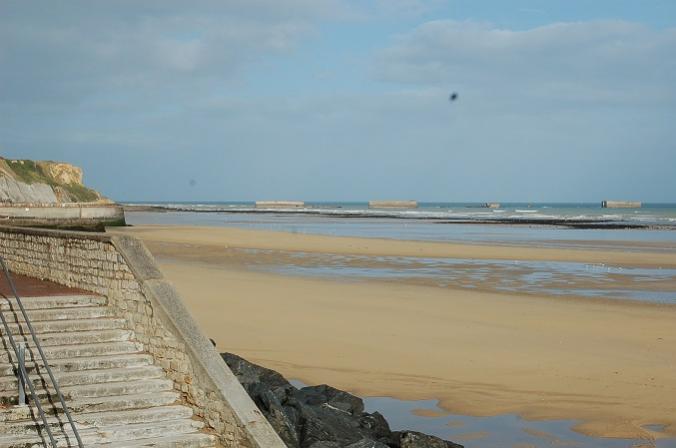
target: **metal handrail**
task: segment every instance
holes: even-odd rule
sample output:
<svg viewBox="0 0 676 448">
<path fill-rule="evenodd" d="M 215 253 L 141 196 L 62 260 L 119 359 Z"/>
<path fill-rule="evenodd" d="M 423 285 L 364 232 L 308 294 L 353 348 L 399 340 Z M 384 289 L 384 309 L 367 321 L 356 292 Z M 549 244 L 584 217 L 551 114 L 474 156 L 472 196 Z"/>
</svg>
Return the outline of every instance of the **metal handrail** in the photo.
<svg viewBox="0 0 676 448">
<path fill-rule="evenodd" d="M 63 410 L 70 424 L 78 444 L 79 448 L 84 448 L 84 446 L 57 382 L 47 361 L 46 357 L 17 291 L 8 269 L 2 256 L 0 256 L 0 262 L 6 278 L 13 294 L 24 318 L 26 326 L 30 333 L 48 374 L 60 402 Z M 23 377 L 24 383 L 28 385 L 30 390 L 31 396 L 36 405 L 52 445 L 56 448 L 57 445 L 43 409 L 32 382 L 29 378 L 24 364 L 19 363 L 19 374 Z M 0 317 L 9 339 L 11 345 L 18 361 L 19 357 L 19 350 L 15 342 L 11 331 L 2 311 L 0 309 Z M 17 324 L 20 324 L 17 318 Z"/>
</svg>

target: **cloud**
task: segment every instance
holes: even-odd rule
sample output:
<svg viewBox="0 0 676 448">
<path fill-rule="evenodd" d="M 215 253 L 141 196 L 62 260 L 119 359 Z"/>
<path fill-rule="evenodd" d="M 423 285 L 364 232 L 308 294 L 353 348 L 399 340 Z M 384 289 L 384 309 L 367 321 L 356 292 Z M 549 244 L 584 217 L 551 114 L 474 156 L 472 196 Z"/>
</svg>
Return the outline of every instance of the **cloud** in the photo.
<svg viewBox="0 0 676 448">
<path fill-rule="evenodd" d="M 346 18 L 352 14 L 349 6 L 338 0 L 292 0 L 281 3 L 273 0 L 199 1 L 185 8 L 185 3 L 171 0 L 140 2 L 123 0 L 114 2 L 71 2 L 60 4 L 46 1 L 4 2 L 0 8 L 0 103 L 23 104 L 27 102 L 41 103 L 72 104 L 95 95 L 105 96 L 139 90 L 145 95 L 162 89 L 161 95 L 171 92 L 179 82 L 196 90 L 205 79 L 221 79 L 225 83 L 250 63 L 268 55 L 281 54 L 292 51 L 301 40 L 312 34 L 318 21 Z"/>
<path fill-rule="evenodd" d="M 89 183 L 117 199 L 218 200 L 281 196 L 311 199 L 364 199 L 370 197 L 411 197 L 442 200 L 593 200 L 607 196 L 623 197 L 635 192 L 643 198 L 670 199 L 668 176 L 675 165 L 674 32 L 625 22 L 561 23 L 518 32 L 476 22 L 429 21 L 395 37 L 367 63 L 363 55 L 385 38 L 384 30 L 404 27 L 439 3 L 414 0 L 363 3 L 334 0 L 248 0 L 183 2 L 175 1 L 10 1 L 0 2 L 0 148 L 6 156 L 67 160 L 83 166 Z M 460 91 L 460 99 L 452 104 L 447 101 L 449 91 Z M 598 165 L 613 168 L 598 181 Z M 324 70 L 333 74 L 324 80 L 313 79 Z M 193 188 L 185 189 L 190 178 L 199 180 Z M 626 178 L 636 179 L 637 187 L 628 184 Z"/>
<path fill-rule="evenodd" d="M 374 14 L 389 16 L 415 17 L 430 13 L 448 4 L 449 0 L 376 0 L 374 6 Z"/>
<path fill-rule="evenodd" d="M 604 102 L 673 102 L 676 85 L 673 81 L 676 68 L 676 29 L 655 30 L 639 24 L 619 21 L 564 23 L 557 23 L 523 31 L 503 29 L 484 23 L 445 21 L 433 21 L 421 25 L 410 32 L 396 37 L 389 48 L 381 52 L 374 67 L 374 75 L 381 80 L 404 84 L 460 87 L 502 97 L 516 96 L 522 98 Z"/>
</svg>

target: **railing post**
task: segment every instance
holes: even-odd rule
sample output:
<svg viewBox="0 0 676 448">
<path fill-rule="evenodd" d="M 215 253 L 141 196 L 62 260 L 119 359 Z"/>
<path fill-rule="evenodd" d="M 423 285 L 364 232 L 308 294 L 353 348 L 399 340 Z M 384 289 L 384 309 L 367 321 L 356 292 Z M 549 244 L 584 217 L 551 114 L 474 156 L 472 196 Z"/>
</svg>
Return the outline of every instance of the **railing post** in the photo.
<svg viewBox="0 0 676 448">
<path fill-rule="evenodd" d="M 18 363 L 19 367 L 18 372 L 18 384 L 19 390 L 18 399 L 18 403 L 21 407 L 26 404 L 25 386 L 26 387 L 25 381 L 29 381 L 29 379 L 24 377 L 23 372 L 27 371 L 25 370 L 25 343 L 21 342 L 18 345 Z"/>
</svg>

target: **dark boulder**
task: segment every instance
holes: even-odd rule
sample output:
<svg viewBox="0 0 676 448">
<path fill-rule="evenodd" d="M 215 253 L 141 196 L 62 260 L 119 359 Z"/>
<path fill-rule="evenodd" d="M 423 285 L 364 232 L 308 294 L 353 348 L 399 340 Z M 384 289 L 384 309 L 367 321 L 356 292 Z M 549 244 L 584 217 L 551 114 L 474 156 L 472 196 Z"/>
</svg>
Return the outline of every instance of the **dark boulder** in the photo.
<svg viewBox="0 0 676 448">
<path fill-rule="evenodd" d="M 399 437 L 400 448 L 463 448 L 463 446 L 449 441 L 446 441 L 436 437 L 412 431 L 402 431 L 397 433 Z"/>
<path fill-rule="evenodd" d="M 392 432 L 385 418 L 379 412 L 369 413 L 365 412 L 363 402 L 360 398 L 327 385 L 312 386 L 298 389 L 289 383 L 283 376 L 276 372 L 251 363 L 236 355 L 223 352 L 222 357 L 275 430 L 290 448 L 451 448 L 456 448 L 461 446 L 433 437 L 409 431 L 401 432 Z"/>
</svg>

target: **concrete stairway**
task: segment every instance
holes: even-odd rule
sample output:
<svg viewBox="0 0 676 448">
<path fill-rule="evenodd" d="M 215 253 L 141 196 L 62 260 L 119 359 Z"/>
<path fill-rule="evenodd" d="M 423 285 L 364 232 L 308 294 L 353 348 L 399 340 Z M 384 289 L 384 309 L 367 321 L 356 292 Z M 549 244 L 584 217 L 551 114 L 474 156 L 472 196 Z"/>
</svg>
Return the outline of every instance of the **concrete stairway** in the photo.
<svg viewBox="0 0 676 448">
<path fill-rule="evenodd" d="M 50 365 L 56 377 L 85 446 L 115 448 L 130 447 L 205 448 L 218 446 L 216 437 L 204 429 L 204 423 L 193 416 L 192 409 L 180 403 L 181 397 L 161 367 L 154 365 L 153 357 L 143 351 L 143 346 L 134 340 L 133 332 L 125 329 L 124 320 L 113 316 L 104 298 L 92 296 L 54 296 L 50 297 L 27 297 L 22 299 Z M 33 405 L 18 406 L 18 387 L 13 365 L 14 356 L 5 331 L 1 328 L 4 348 L 0 352 L 0 448 L 32 448 L 51 446 L 37 410 Z M 26 343 L 26 367 L 48 417 L 48 421 L 60 447 L 77 447 L 77 442 L 62 411 L 31 337 L 13 299 L 0 298 L 0 309 L 9 323 L 16 341 Z"/>
</svg>

